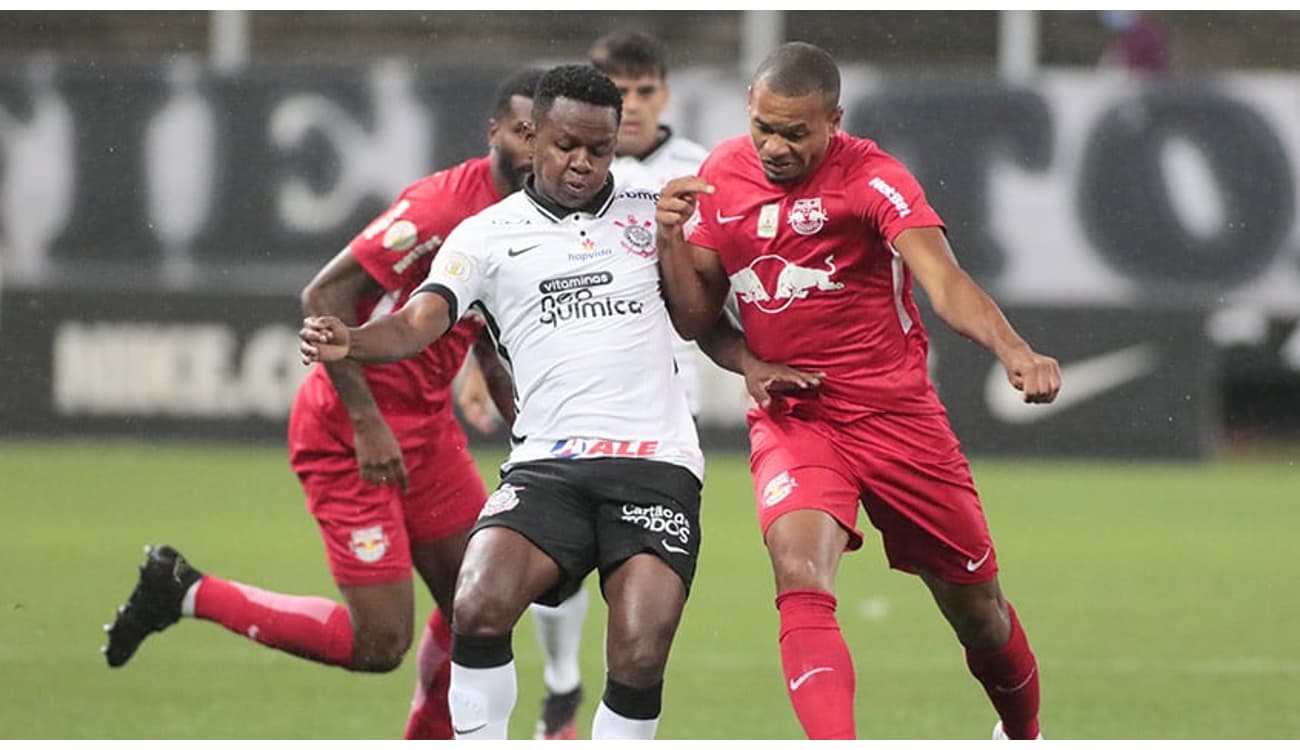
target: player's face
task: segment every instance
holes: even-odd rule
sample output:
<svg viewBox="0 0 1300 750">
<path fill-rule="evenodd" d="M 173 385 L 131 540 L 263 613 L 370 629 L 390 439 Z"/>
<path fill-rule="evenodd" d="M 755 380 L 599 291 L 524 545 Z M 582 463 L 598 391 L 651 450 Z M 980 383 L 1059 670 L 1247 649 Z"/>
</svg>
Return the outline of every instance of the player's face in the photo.
<svg viewBox="0 0 1300 750">
<path fill-rule="evenodd" d="M 562 97 L 556 99 L 546 114 L 535 124 L 533 170 L 537 190 L 547 198 L 567 208 L 578 208 L 591 200 L 604 184 L 614 157 L 618 128 L 618 114 L 613 108 L 594 105 Z"/>
<path fill-rule="evenodd" d="M 842 115 L 842 108 L 828 109 L 825 97 L 818 92 L 796 97 L 782 96 L 772 91 L 760 80 L 751 87 L 748 106 L 750 135 L 766 177 L 770 182 L 783 183 L 800 180 L 816 167 L 827 150 L 830 140 L 838 130 Z"/>
<path fill-rule="evenodd" d="M 488 136 L 493 162 L 493 169 L 504 178 L 512 192 L 519 189 L 532 169 L 532 148 L 527 135 L 531 125 L 531 108 L 532 102 L 530 98 L 516 95 L 511 97 L 507 113 L 499 118 L 492 118 L 489 122 Z"/>
<path fill-rule="evenodd" d="M 661 115 L 668 102 L 669 92 L 665 82 L 656 74 L 636 76 L 609 76 L 623 97 L 622 119 L 618 134 L 617 155 L 639 157 L 647 153 L 657 141 Z"/>
</svg>

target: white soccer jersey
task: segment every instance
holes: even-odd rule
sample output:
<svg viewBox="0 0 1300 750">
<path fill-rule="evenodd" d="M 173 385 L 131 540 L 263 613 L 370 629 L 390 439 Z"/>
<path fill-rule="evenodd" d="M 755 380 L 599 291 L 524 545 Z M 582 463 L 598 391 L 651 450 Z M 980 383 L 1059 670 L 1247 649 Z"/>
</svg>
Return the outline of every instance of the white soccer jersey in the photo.
<svg viewBox="0 0 1300 750">
<path fill-rule="evenodd" d="M 680 379 L 675 376 L 671 349 L 672 327 L 661 295 L 654 234 L 656 193 L 615 180 L 603 191 L 594 213 L 564 211 L 526 188 L 461 223 L 447 237 L 419 291 L 438 293 L 447 299 L 455 318 L 473 307 L 485 316 L 501 357 L 514 378 L 517 413 L 508 465 L 541 459 L 613 456 L 657 460 L 683 466 L 703 480 L 703 458 Z"/>
<path fill-rule="evenodd" d="M 660 125 L 666 137 L 648 154 L 640 158 L 629 156 L 617 157 L 612 168 L 617 176 L 626 184 L 652 184 L 659 190 L 672 179 L 696 174 L 709 152 L 703 146 L 673 134 L 670 128 Z M 687 393 L 688 404 L 692 414 L 698 414 L 700 410 L 697 360 L 701 355 L 694 344 L 682 339 L 672 330 L 673 355 L 678 365 L 679 376 Z"/>
</svg>

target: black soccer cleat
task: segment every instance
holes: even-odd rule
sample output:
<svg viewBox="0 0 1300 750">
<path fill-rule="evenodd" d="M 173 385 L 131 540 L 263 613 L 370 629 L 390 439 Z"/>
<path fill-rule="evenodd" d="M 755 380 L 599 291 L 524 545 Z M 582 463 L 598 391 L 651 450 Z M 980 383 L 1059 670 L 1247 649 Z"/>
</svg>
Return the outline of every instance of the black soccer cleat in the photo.
<svg viewBox="0 0 1300 750">
<path fill-rule="evenodd" d="M 103 626 L 108 635 L 108 643 L 102 650 L 110 667 L 120 667 L 130 659 L 144 639 L 152 633 L 162 631 L 179 620 L 184 597 L 189 588 L 202 577 L 202 573 L 192 567 L 178 551 L 171 546 L 145 546 L 146 559 L 139 567 L 140 573 L 138 582 L 125 604 L 119 607 L 113 624 Z"/>
<path fill-rule="evenodd" d="M 542 718 L 538 721 L 533 740 L 577 740 L 576 713 L 582 699 L 582 690 L 580 686 L 569 693 L 557 694 L 548 692 L 542 703 Z"/>
</svg>

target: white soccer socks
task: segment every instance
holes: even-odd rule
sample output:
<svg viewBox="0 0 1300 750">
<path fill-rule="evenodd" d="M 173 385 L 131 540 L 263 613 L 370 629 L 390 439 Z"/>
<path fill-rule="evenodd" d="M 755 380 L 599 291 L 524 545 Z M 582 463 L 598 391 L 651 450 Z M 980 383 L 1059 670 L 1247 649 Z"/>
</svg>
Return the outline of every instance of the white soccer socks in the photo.
<svg viewBox="0 0 1300 750">
<path fill-rule="evenodd" d="M 545 657 L 544 672 L 544 683 L 549 693 L 559 695 L 570 693 L 580 686 L 581 680 L 579 657 L 580 644 L 584 622 L 588 608 L 588 594 L 586 588 L 581 588 L 573 596 L 554 607 L 532 604 L 531 609 L 535 625 L 535 631 Z"/>
<path fill-rule="evenodd" d="M 455 739 L 507 739 L 508 724 L 517 696 L 517 685 L 511 645 L 511 635 L 479 637 L 453 633 L 453 640 L 449 701 Z"/>
</svg>

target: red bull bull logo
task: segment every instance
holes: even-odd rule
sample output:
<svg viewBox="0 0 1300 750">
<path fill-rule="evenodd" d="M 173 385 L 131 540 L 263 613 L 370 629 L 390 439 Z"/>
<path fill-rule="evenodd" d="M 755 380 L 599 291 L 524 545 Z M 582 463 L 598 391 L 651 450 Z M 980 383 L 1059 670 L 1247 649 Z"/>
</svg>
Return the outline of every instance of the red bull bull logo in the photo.
<svg viewBox="0 0 1300 750">
<path fill-rule="evenodd" d="M 382 559 L 388 547 L 388 539 L 381 525 L 353 530 L 350 535 L 350 548 L 355 556 L 364 563 L 372 563 Z"/>
<path fill-rule="evenodd" d="M 836 269 L 833 255 L 826 256 L 823 262 L 825 268 L 807 267 L 795 264 L 778 255 L 765 255 L 757 257 L 748 265 L 730 276 L 731 285 L 740 302 L 752 304 L 765 313 L 774 314 L 783 311 L 797 299 L 805 299 L 812 291 L 834 291 L 844 288 L 844 284 L 833 280 Z M 770 291 L 764 280 L 764 276 L 769 276 L 776 270 L 776 281 Z"/>
</svg>

